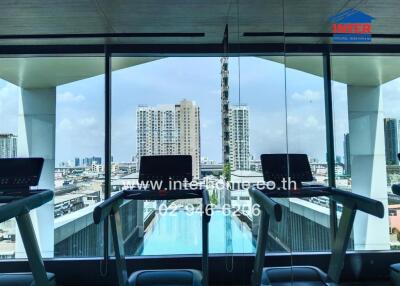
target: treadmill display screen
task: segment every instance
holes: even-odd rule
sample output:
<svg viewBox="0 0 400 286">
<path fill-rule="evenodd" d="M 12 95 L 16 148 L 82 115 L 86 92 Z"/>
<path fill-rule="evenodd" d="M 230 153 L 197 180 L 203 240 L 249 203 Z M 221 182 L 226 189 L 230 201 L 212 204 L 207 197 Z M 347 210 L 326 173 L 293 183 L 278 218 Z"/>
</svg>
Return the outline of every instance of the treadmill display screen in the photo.
<svg viewBox="0 0 400 286">
<path fill-rule="evenodd" d="M 0 159 L 0 190 L 3 189 L 29 188 L 31 186 L 36 186 L 38 185 L 44 161 L 43 158 L 9 158 L 5 159 Z"/>
<path fill-rule="evenodd" d="M 140 163 L 139 182 L 147 183 L 148 182 L 157 182 L 162 183 L 162 188 L 168 188 L 170 182 L 185 182 L 183 181 L 192 182 L 192 157 L 189 155 L 163 155 L 161 156 L 142 156 Z"/>
<path fill-rule="evenodd" d="M 273 181 L 278 185 L 280 185 L 284 177 L 287 181 L 289 177 L 291 181 L 300 182 L 308 182 L 313 181 L 313 177 L 307 155 L 305 154 L 261 154 L 261 161 L 264 179 L 267 183 L 269 181 Z M 287 167 L 289 162 L 289 168 Z"/>
</svg>

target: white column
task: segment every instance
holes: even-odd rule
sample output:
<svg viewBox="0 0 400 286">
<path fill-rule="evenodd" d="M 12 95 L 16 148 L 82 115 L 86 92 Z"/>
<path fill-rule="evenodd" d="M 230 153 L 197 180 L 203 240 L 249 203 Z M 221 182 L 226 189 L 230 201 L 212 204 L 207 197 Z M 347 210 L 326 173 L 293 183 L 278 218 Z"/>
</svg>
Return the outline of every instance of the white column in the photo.
<svg viewBox="0 0 400 286">
<path fill-rule="evenodd" d="M 55 123 L 56 101 L 56 87 L 51 88 L 29 89 L 21 89 L 19 99 L 18 146 L 18 157 L 43 157 L 45 161 L 39 185 L 39 188 L 54 190 L 55 146 Z M 43 257 L 50 258 L 54 256 L 54 203 L 53 201 L 31 212 L 31 216 L 41 252 Z M 16 240 L 16 258 L 26 258 L 25 251 L 19 233 L 17 233 Z"/>
<path fill-rule="evenodd" d="M 360 250 L 381 250 L 390 249 L 387 185 L 384 137 L 383 112 L 382 99 L 380 86 L 354 86 L 348 85 L 348 109 L 351 164 L 352 192 L 374 199 L 381 201 L 385 207 L 385 217 L 381 219 L 359 213 L 356 216 L 354 227 L 354 237 L 355 249 Z"/>
</svg>

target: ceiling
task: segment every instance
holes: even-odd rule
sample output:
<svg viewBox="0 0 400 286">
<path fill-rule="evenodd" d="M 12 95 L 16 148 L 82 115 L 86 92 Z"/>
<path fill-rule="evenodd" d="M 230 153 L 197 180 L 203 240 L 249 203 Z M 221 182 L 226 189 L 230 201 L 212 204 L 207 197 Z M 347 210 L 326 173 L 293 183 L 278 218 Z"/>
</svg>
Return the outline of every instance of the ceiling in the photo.
<svg viewBox="0 0 400 286">
<path fill-rule="evenodd" d="M 365 56 L 347 55 L 343 55 L 339 56 L 331 56 L 331 72 L 332 80 L 350 85 L 365 86 L 377 86 L 385 83 L 400 77 L 400 56 L 387 56 L 369 55 Z M 323 77 L 323 65 L 322 56 L 289 56 L 285 57 L 277 56 L 262 57 L 262 58 L 284 64 L 286 67 Z"/>
<path fill-rule="evenodd" d="M 103 74 L 105 66 L 104 57 L 32 57 L 28 58 L 0 58 L 0 78 L 12 83 L 23 88 L 45 88 L 52 87 Z M 143 57 L 113 57 L 112 62 L 112 69 L 113 71 L 157 60 L 159 58 Z"/>
<path fill-rule="evenodd" d="M 284 42 L 283 37 L 243 36 L 244 32 L 331 33 L 330 17 L 343 10 L 354 7 L 375 17 L 372 28 L 373 33 L 390 34 L 400 34 L 400 6 L 398 0 L 371 0 L 367 1 L 337 0 L 197 0 L 86 0 L 1 0 L 0 4 L 1 14 L 0 36 L 63 34 L 142 33 L 205 33 L 205 37 L 142 37 L 118 38 L 64 39 L 46 40 L 45 43 L 73 43 L 77 44 L 120 43 L 190 43 L 221 43 L 223 36 L 225 25 L 229 25 L 229 41 L 233 43 L 251 43 Z M 41 43 L 41 40 L 28 40 L 2 39 L 0 44 L 31 44 Z M 296 38 L 284 39 L 288 42 L 327 42 L 329 38 Z"/>
<path fill-rule="evenodd" d="M 330 41 L 328 37 L 312 36 L 285 37 L 281 35 L 269 36 L 245 36 L 244 33 L 331 33 L 330 17 L 349 8 L 356 8 L 374 17 L 372 28 L 374 34 L 400 34 L 400 0 L 217 0 L 69 0 L 1 0 L 0 5 L 0 45 L 21 44 L 63 44 L 68 45 L 89 44 L 120 43 L 153 44 L 221 44 L 226 24 L 229 26 L 229 43 L 325 43 Z M 37 88 L 45 86 L 55 86 L 104 73 L 104 58 L 86 57 L 38 58 L 0 58 L 0 77 L 25 88 Z M 395 57 L 344 57 L 332 57 L 333 79 L 351 84 L 381 84 L 399 76 L 397 71 L 400 61 Z M 318 75 L 322 75 L 321 57 L 286 57 L 286 66 Z M 154 59 L 148 58 L 122 58 L 113 62 L 113 68 L 118 69 L 143 63 Z M 84 37 L 34 39 L 28 37 L 34 35 L 68 35 L 66 34 L 81 35 Z M 186 36 L 163 37 L 162 33 L 200 33 L 205 35 L 200 37 Z M 120 33 L 160 33 L 156 36 L 122 37 Z M 374 38 L 372 43 L 400 43 L 400 39 L 389 38 L 383 39 Z M 88 34 L 104 34 L 97 37 L 86 38 Z"/>
</svg>

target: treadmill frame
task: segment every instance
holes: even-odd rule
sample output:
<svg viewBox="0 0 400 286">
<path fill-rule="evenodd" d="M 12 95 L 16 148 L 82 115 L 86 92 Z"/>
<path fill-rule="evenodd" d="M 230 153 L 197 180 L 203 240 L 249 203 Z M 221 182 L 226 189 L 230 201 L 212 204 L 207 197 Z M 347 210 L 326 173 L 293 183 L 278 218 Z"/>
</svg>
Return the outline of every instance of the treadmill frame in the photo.
<svg viewBox="0 0 400 286">
<path fill-rule="evenodd" d="M 120 207 L 123 203 L 124 200 L 168 200 L 183 199 L 202 198 L 202 204 L 202 264 L 203 286 L 208 286 L 208 258 L 209 254 L 208 247 L 208 225 L 211 218 L 211 211 L 208 191 L 204 189 L 189 190 L 169 190 L 165 191 L 143 190 L 134 189 L 121 191 L 111 197 L 96 207 L 93 213 L 93 218 L 96 225 L 109 218 L 110 222 L 114 248 L 118 281 L 118 286 L 126 286 L 128 281 L 128 276 L 126 264 L 120 212 Z"/>
<path fill-rule="evenodd" d="M 49 282 L 47 275 L 33 226 L 30 215 L 30 211 L 52 200 L 54 195 L 53 191 L 47 190 L 36 190 L 34 191 L 30 191 L 27 195 L 22 197 L 16 196 L 4 196 L 0 197 L 0 203 L 6 203 L 6 205 L 0 207 L 0 222 L 4 222 L 15 217 L 16 219 L 28 260 L 36 285 L 41 286 L 53 286 L 56 284 L 50 281 Z"/>
<path fill-rule="evenodd" d="M 327 277 L 335 283 L 339 282 L 344 263 L 345 256 L 353 225 L 356 213 L 359 210 L 371 215 L 381 218 L 384 218 L 384 207 L 381 202 L 349 192 L 330 187 L 315 185 L 309 186 L 304 186 L 301 190 L 289 191 L 280 190 L 263 192 L 255 187 L 250 188 L 249 192 L 254 201 L 260 205 L 261 209 L 261 215 L 257 243 L 256 257 L 252 275 L 252 286 L 259 286 L 261 282 L 266 249 L 266 243 L 268 235 L 269 224 L 271 217 L 277 221 L 281 221 L 281 210 L 277 205 L 281 206 L 270 198 L 297 198 L 321 196 L 328 196 L 334 201 L 343 205 L 343 211 L 339 223 L 337 234 L 332 243 L 332 248 Z"/>
</svg>

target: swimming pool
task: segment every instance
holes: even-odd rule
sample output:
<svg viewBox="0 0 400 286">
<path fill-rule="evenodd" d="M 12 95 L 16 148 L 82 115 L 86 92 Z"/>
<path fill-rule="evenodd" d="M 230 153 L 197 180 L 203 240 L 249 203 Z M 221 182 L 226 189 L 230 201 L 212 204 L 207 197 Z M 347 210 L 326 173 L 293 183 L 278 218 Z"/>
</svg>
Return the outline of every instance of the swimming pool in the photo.
<svg viewBox="0 0 400 286">
<path fill-rule="evenodd" d="M 181 210 L 173 213 L 168 213 L 162 216 L 157 215 L 150 229 L 145 235 L 142 246 L 138 250 L 137 255 L 165 255 L 188 254 L 200 254 L 202 245 L 201 230 L 201 213 L 193 213 L 190 215 L 185 211 Z M 209 253 L 250 253 L 255 252 L 255 244 L 250 231 L 245 225 L 236 218 L 230 216 L 226 216 L 220 211 L 214 211 L 209 226 Z"/>
</svg>

